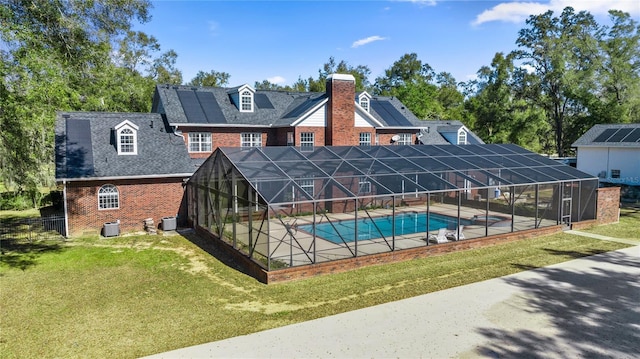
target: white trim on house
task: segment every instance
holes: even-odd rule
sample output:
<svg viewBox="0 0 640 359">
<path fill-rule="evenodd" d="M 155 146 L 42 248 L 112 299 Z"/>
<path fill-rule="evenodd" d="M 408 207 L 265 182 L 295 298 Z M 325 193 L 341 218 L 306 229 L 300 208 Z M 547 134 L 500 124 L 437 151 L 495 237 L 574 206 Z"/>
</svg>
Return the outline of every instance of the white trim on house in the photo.
<svg viewBox="0 0 640 359">
<path fill-rule="evenodd" d="M 300 116 L 299 116 L 298 120 L 294 121 L 291 125 L 284 126 L 287 127 L 294 127 L 298 126 L 309 117 L 313 115 L 317 111 L 322 108 L 322 110 L 324 113 L 323 117 L 324 117 L 323 125 L 317 127 L 326 127 L 326 105 L 328 101 L 329 100 L 325 98 L 318 104 L 310 109 L 305 113 Z"/>
<path fill-rule="evenodd" d="M 128 120 L 125 120 L 119 124 L 114 127 L 116 134 L 116 144 L 118 155 L 137 155 L 138 153 L 137 136 L 138 126 Z M 131 137 L 131 143 L 123 143 L 123 136 Z M 130 145 L 131 150 L 125 150 L 122 148 L 129 148 Z M 131 133 L 122 133 L 128 131 Z"/>
<path fill-rule="evenodd" d="M 271 125 L 257 125 L 239 124 L 235 124 L 231 125 L 227 123 L 223 124 L 213 124 L 205 123 L 207 124 L 191 123 L 168 123 L 172 127 L 176 127 L 180 128 L 189 127 L 195 127 L 218 128 L 232 128 L 236 127 L 251 128 L 265 128 L 274 127 Z M 289 125 L 284 126 L 279 127 L 289 127 Z"/>
<path fill-rule="evenodd" d="M 194 173 L 179 173 L 177 174 L 167 174 L 147 175 L 125 176 L 114 176 L 98 177 L 76 178 L 57 178 L 56 182 L 79 182 L 102 181 L 122 180 L 135 179 L 152 179 L 173 178 L 180 177 L 189 179 Z"/>
<path fill-rule="evenodd" d="M 295 122 L 291 125 L 295 127 L 301 126 L 299 127 L 326 127 L 326 105 L 322 106 L 315 111 L 311 112 L 305 114 L 305 118 L 301 121 L 299 120 Z"/>
</svg>

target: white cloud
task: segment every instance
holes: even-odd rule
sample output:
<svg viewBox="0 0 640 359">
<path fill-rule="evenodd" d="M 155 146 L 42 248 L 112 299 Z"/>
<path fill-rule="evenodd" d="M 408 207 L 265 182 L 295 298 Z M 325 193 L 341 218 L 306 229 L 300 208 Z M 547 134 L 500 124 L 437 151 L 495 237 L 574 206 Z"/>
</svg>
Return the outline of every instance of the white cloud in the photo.
<svg viewBox="0 0 640 359">
<path fill-rule="evenodd" d="M 354 42 L 353 43 L 351 47 L 354 48 L 368 44 L 372 42 L 385 40 L 388 38 L 378 36 L 376 35 L 377 36 L 372 36 L 362 39 L 358 40 Z"/>
<path fill-rule="evenodd" d="M 275 76 L 267 78 L 267 81 L 274 84 L 281 84 L 286 82 L 286 80 L 284 77 L 280 76 Z"/>
<path fill-rule="evenodd" d="M 559 13 L 567 6 L 571 6 L 577 11 L 587 10 L 593 15 L 605 15 L 611 9 L 621 10 L 633 14 L 640 14 L 640 6 L 636 0 L 551 0 L 547 3 L 537 2 L 504 2 L 499 4 L 488 10 L 484 11 L 476 17 L 472 24 L 479 25 L 487 22 L 496 21 L 519 23 L 524 21 L 531 15 L 536 15 L 541 14 L 549 10 Z"/>
</svg>

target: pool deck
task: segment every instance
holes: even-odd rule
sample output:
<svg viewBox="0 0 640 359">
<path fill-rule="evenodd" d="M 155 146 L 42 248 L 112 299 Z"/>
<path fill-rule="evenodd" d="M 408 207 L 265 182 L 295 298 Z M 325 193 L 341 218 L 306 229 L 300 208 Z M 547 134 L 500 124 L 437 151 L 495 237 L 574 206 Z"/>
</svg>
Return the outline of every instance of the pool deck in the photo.
<svg viewBox="0 0 640 359">
<path fill-rule="evenodd" d="M 350 258 L 355 255 L 359 256 L 430 245 L 437 245 L 426 240 L 429 234 L 436 234 L 438 229 L 428 232 L 420 232 L 398 236 L 394 238 L 379 238 L 341 243 L 335 243 L 317 236 L 315 242 L 312 235 L 303 231 L 298 231 L 297 227 L 303 224 L 311 224 L 314 216 L 282 217 L 282 223 L 272 220 L 269 224 L 269 231 L 271 239 L 268 251 L 266 244 L 258 245 L 258 251 L 265 253 L 270 252 L 273 258 L 294 266 Z M 469 239 L 482 237 L 486 235 L 493 235 L 511 232 L 511 221 L 505 226 L 465 225 L 463 230 L 464 238 Z M 399 206 L 394 209 L 377 208 L 369 211 L 373 217 L 390 216 L 394 214 L 409 213 L 424 213 L 428 210 L 426 205 Z M 431 212 L 451 217 L 458 218 L 458 206 L 440 203 L 429 207 Z M 533 219 L 515 215 L 514 231 L 530 229 L 534 227 Z M 486 212 L 478 209 L 470 208 L 462 208 L 460 212 L 460 218 L 471 220 L 475 216 L 485 216 Z M 353 220 L 356 213 L 330 213 L 326 214 L 332 221 Z M 541 227 L 556 225 L 556 221 L 542 220 Z M 328 219 L 317 214 L 316 219 L 319 223 L 325 223 Z M 506 217 L 505 213 L 489 212 L 489 216 Z M 359 210 L 359 219 L 367 215 L 364 210 Z M 286 226 L 290 227 L 293 236 L 289 235 Z"/>
</svg>

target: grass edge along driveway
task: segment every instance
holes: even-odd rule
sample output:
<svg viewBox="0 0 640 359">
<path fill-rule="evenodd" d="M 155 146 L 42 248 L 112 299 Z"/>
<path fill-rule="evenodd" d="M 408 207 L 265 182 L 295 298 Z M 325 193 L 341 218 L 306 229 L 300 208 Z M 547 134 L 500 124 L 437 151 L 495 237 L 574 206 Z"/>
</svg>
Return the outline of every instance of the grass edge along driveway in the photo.
<svg viewBox="0 0 640 359">
<path fill-rule="evenodd" d="M 225 265 L 181 236 L 165 237 L 153 236 L 121 237 L 113 240 L 81 239 L 65 243 L 12 244 L 2 255 L 0 266 L 0 302 L 4 305 L 0 315 L 0 358 L 95 357 L 132 358 L 241 335 L 415 296 L 621 248 L 629 245 L 560 233 L 557 234 L 404 262 L 358 269 L 353 271 L 267 286 Z M 637 225 L 637 221 L 621 222 L 620 226 Z"/>
</svg>

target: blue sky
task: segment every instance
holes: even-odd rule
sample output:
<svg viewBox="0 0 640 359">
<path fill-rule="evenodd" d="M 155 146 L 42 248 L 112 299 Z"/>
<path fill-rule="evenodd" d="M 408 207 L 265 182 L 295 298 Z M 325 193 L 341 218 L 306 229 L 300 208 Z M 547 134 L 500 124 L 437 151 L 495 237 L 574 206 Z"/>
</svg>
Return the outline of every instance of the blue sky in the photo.
<svg viewBox="0 0 640 359">
<path fill-rule="evenodd" d="M 135 28 L 157 37 L 163 51 L 174 49 L 178 54 L 177 67 L 182 71 L 184 82 L 191 80 L 198 71 L 223 71 L 230 74 L 229 87 L 266 80 L 283 85 L 295 82 L 299 76 L 316 78 L 320 68 L 332 55 L 337 61 L 344 60 L 352 66 L 365 65 L 371 69 L 371 83 L 404 54 L 415 52 L 420 60 L 431 65 L 436 72 L 448 71 L 459 81 L 465 81 L 473 77 L 481 66 L 489 65 L 495 53 L 514 51 L 518 31 L 525 26 L 524 20 L 531 14 L 538 14 L 550 9 L 558 14 L 566 6 L 591 12 L 601 24 L 608 24 L 607 9 L 614 8 L 629 12 L 636 18 L 640 18 L 640 1 L 625 0 L 473 1 L 224 1 L 153 1 L 152 20 Z"/>
</svg>

